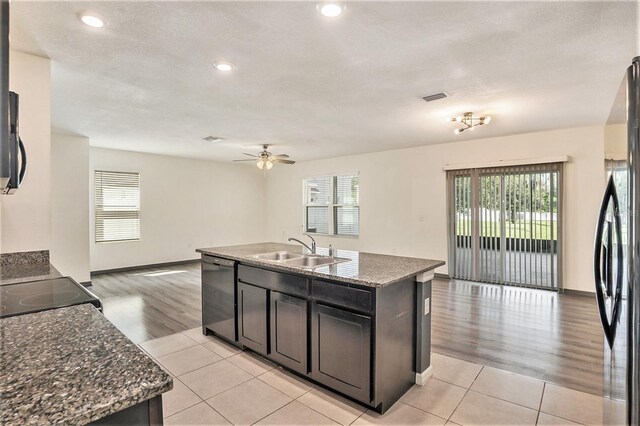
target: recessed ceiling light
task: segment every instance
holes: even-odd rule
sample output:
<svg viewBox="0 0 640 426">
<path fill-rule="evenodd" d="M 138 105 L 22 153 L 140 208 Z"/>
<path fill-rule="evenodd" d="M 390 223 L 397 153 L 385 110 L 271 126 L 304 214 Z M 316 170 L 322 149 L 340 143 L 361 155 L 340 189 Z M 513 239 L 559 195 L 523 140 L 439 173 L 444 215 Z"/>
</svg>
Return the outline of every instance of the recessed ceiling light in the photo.
<svg viewBox="0 0 640 426">
<path fill-rule="evenodd" d="M 346 6 L 338 2 L 325 2 L 317 4 L 317 8 L 321 14 L 327 17 L 336 17 L 342 13 Z"/>
<path fill-rule="evenodd" d="M 218 70 L 223 72 L 227 72 L 231 71 L 234 67 L 232 63 L 224 61 L 219 61 L 214 64 L 214 65 Z"/>
<path fill-rule="evenodd" d="M 99 18 L 97 16 L 85 13 L 81 13 L 83 14 L 80 14 L 80 20 L 85 24 L 92 27 L 96 28 L 100 28 L 104 26 L 104 22 Z"/>
</svg>

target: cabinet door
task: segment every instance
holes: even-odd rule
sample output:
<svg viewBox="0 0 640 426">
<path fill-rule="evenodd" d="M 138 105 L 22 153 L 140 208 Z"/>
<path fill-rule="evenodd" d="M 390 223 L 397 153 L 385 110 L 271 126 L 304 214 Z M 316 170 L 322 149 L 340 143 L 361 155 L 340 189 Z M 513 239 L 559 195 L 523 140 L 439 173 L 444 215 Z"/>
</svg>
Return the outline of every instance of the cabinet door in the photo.
<svg viewBox="0 0 640 426">
<path fill-rule="evenodd" d="M 307 300 L 272 291 L 270 296 L 271 302 L 270 314 L 271 318 L 271 350 L 270 357 L 277 362 L 287 367 L 303 374 L 307 374 Z"/>
<path fill-rule="evenodd" d="M 255 351 L 266 355 L 268 351 L 268 319 L 267 315 L 268 309 L 267 290 L 262 288 L 239 282 L 237 287 L 238 293 L 238 339 L 240 343 Z"/>
<path fill-rule="evenodd" d="M 327 306 L 314 302 L 312 309 L 312 369 L 311 376 L 316 380 L 338 391 L 364 402 L 371 402 L 371 333 L 372 321 L 371 317 Z"/>
</svg>

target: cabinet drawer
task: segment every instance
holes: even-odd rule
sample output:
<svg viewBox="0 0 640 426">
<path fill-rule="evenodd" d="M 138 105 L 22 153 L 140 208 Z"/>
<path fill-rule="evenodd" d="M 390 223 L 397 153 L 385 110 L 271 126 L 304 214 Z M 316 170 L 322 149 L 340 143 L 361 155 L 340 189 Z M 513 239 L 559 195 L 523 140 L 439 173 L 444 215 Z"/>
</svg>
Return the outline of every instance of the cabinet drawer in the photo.
<svg viewBox="0 0 640 426">
<path fill-rule="evenodd" d="M 255 285 L 277 291 L 283 293 L 306 298 L 308 294 L 308 280 L 304 278 L 291 275 L 243 265 L 239 265 L 238 270 L 238 280 L 242 282 Z"/>
<path fill-rule="evenodd" d="M 349 308 L 365 312 L 370 312 L 373 308 L 373 300 L 372 291 L 355 287 L 350 287 L 344 284 L 336 284 L 318 280 L 312 280 L 312 296 L 314 299 Z"/>
</svg>

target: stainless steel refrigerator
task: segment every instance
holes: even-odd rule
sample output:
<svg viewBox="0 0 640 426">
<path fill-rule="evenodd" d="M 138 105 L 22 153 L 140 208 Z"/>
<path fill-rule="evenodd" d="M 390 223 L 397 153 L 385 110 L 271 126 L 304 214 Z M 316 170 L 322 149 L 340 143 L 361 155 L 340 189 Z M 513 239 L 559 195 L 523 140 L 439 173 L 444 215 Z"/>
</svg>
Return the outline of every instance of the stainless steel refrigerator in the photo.
<svg viewBox="0 0 640 426">
<path fill-rule="evenodd" d="M 636 57 L 627 71 L 616 97 L 605 131 L 605 150 L 607 154 L 607 184 L 597 224 L 594 255 L 594 272 L 597 303 L 605 337 L 604 360 L 604 423 L 638 425 L 640 421 L 640 201 L 640 139 L 639 134 L 640 112 L 640 57 Z"/>
</svg>

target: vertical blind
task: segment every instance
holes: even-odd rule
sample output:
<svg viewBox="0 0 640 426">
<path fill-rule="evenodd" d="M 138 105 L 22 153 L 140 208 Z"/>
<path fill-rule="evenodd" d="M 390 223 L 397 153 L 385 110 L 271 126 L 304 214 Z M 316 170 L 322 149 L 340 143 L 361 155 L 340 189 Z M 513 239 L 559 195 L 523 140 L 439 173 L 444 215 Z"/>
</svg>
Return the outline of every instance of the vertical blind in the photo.
<svg viewBox="0 0 640 426">
<path fill-rule="evenodd" d="M 305 226 L 306 232 L 325 234 L 359 236 L 359 176 L 355 174 L 346 175 L 315 177 L 304 179 L 305 197 Z"/>
<path fill-rule="evenodd" d="M 106 171 L 95 171 L 95 242 L 131 241 L 140 239 L 140 184 L 139 173 L 112 172 Z"/>
<path fill-rule="evenodd" d="M 561 233 L 561 163 L 448 171 L 449 256 L 453 277 L 477 281 L 551 289 L 557 289 L 560 283 Z"/>
</svg>

